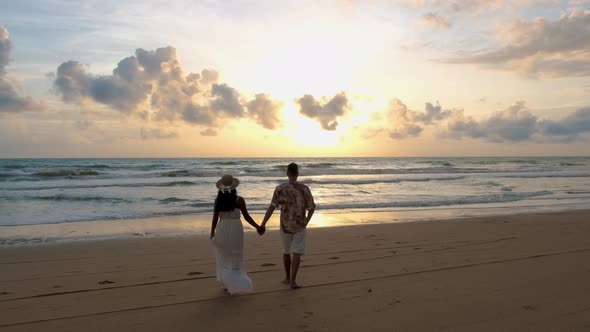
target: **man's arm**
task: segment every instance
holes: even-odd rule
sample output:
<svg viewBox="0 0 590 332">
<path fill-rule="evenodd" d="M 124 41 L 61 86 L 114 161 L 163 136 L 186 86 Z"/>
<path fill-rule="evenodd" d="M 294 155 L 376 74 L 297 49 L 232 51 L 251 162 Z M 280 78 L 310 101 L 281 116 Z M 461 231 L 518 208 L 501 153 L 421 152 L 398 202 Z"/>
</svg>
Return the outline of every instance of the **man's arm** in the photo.
<svg viewBox="0 0 590 332">
<path fill-rule="evenodd" d="M 266 224 L 272 215 L 275 209 L 274 205 L 270 204 L 268 208 L 265 215 L 261 225 L 261 227 L 265 227 Z"/>
<path fill-rule="evenodd" d="M 307 227 L 307 225 L 310 221 L 314 213 L 315 209 L 315 205 L 310 209 L 308 210 L 305 224 Z"/>
<path fill-rule="evenodd" d="M 316 207 L 313 197 L 309 188 L 306 188 L 305 193 L 306 204 L 307 210 L 307 216 L 305 222 L 306 227 L 307 225 L 310 221 L 315 211 Z"/>
</svg>

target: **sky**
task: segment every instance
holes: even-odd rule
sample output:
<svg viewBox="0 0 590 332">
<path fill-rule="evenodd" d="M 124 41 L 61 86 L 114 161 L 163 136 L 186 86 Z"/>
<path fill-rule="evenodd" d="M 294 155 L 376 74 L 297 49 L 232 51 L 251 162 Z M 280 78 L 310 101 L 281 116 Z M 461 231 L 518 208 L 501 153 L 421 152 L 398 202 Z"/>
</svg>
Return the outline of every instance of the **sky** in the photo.
<svg viewBox="0 0 590 332">
<path fill-rule="evenodd" d="M 0 158 L 63 157 L 208 157 L 505 156 L 590 155 L 590 0 L 454 0 L 197 1 L 116 1 L 25 0 L 0 2 Z"/>
</svg>

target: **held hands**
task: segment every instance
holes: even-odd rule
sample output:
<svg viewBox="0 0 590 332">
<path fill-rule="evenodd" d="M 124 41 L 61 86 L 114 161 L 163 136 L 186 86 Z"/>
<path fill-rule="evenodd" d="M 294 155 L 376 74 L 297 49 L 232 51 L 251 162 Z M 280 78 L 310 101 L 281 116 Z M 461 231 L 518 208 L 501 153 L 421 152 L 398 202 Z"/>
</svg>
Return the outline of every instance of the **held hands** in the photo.
<svg viewBox="0 0 590 332">
<path fill-rule="evenodd" d="M 266 231 L 266 227 L 263 225 L 259 226 L 257 228 L 257 233 L 262 236 L 265 232 Z"/>
</svg>

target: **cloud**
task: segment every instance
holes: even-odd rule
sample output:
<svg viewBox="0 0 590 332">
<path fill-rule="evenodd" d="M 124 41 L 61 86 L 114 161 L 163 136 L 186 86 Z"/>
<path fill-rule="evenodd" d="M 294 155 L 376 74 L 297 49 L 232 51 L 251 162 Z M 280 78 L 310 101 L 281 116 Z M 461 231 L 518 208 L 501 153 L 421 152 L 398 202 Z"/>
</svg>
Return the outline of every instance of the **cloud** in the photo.
<svg viewBox="0 0 590 332">
<path fill-rule="evenodd" d="M 504 12 L 508 14 L 532 6 L 536 7 L 541 6 L 550 5 L 559 10 L 562 9 L 560 0 L 459 0 L 455 1 L 441 0 L 394 0 L 389 2 L 402 7 L 418 10 L 425 10 L 425 13 L 417 18 L 417 24 L 429 25 L 442 30 L 450 29 L 453 25 L 452 20 L 461 21 L 460 16 L 479 16 L 488 13 Z M 472 27 L 467 28 L 472 30 Z"/>
<path fill-rule="evenodd" d="M 9 33 L 4 27 L 0 26 L 0 75 L 5 75 L 5 68 L 10 61 L 10 52 L 12 46 L 9 37 Z"/>
<path fill-rule="evenodd" d="M 74 122 L 74 127 L 80 130 L 86 130 L 94 126 L 94 121 L 87 119 L 81 119 L 83 120 L 78 120 Z"/>
<path fill-rule="evenodd" d="M 76 61 L 68 61 L 61 64 L 57 69 L 54 82 L 54 86 L 64 102 L 78 102 L 84 99 L 89 99 L 95 102 L 106 105 L 125 113 L 130 113 L 146 107 L 148 98 L 153 94 L 151 105 L 156 108 L 161 107 L 166 112 L 169 108 L 178 107 L 180 103 L 186 102 L 189 97 L 199 90 L 197 86 L 198 81 L 192 72 L 187 78 L 183 77 L 181 68 L 176 58 L 175 49 L 171 47 L 167 47 L 149 51 L 137 49 L 135 54 L 120 61 L 111 75 L 98 76 L 88 73 L 87 67 Z"/>
<path fill-rule="evenodd" d="M 332 99 L 328 100 L 325 97 L 320 100 L 316 100 L 312 95 L 307 94 L 300 98 L 295 100 L 299 107 L 299 112 L 304 115 L 319 122 L 324 130 L 332 131 L 337 129 L 338 123 L 338 118 L 344 115 L 347 111 L 349 107 L 348 103 L 348 99 L 345 93 L 343 92 L 335 95 Z"/>
<path fill-rule="evenodd" d="M 465 12 L 479 14 L 488 11 L 494 11 L 509 7 L 524 7 L 532 5 L 552 4 L 556 5 L 560 5 L 560 0 L 463 0 L 459 1 L 437 0 L 395 0 L 392 2 L 406 7 L 417 8 L 424 8 L 431 9 L 435 8 L 447 12 Z"/>
<path fill-rule="evenodd" d="M 10 61 L 10 54 L 12 47 L 8 30 L 7 30 L 2 26 L 0 26 L 0 113 L 16 113 L 29 110 L 39 110 L 44 108 L 44 105 L 36 102 L 29 96 L 22 97 L 19 93 L 17 84 L 8 78 L 6 68 Z"/>
<path fill-rule="evenodd" d="M 580 135 L 590 132 L 590 107 L 581 108 L 560 120 L 541 119 L 528 108 L 525 101 L 517 101 L 505 109 L 495 112 L 488 117 L 479 119 L 466 115 L 463 109 L 443 110 L 439 104 L 426 103 L 423 111 L 412 111 L 398 99 L 393 99 L 385 113 L 374 113 L 371 117 L 373 122 L 364 128 L 354 127 L 355 132 L 364 139 L 370 139 L 382 133 L 387 133 L 390 138 L 397 140 L 421 136 L 427 126 L 436 130 L 440 138 L 453 139 L 479 139 L 494 143 L 534 141 L 540 143 L 548 141 L 565 143 L 584 138 Z"/>
<path fill-rule="evenodd" d="M 569 0 L 567 3 L 569 7 L 570 7 L 582 6 L 590 4 L 590 0 Z"/>
<path fill-rule="evenodd" d="M 415 112 L 409 110 L 406 105 L 396 98 L 390 103 L 389 110 L 387 114 L 387 119 L 390 123 L 389 128 L 389 136 L 394 139 L 401 139 L 419 136 L 423 130 L 422 126 L 420 126 L 415 118 Z"/>
<path fill-rule="evenodd" d="M 419 23 L 425 25 L 431 25 L 439 29 L 449 29 L 451 26 L 451 24 L 446 17 L 434 12 L 428 12 L 420 17 L 418 20 Z"/>
<path fill-rule="evenodd" d="M 217 136 L 217 131 L 211 128 L 208 128 L 200 132 L 200 135 L 203 136 Z"/>
<path fill-rule="evenodd" d="M 547 137 L 557 138 L 558 140 L 566 142 L 574 140 L 578 138 L 579 134 L 590 132 L 590 107 L 586 107 L 577 110 L 573 113 L 558 121 L 550 120 L 544 120 L 539 123 L 540 132 Z"/>
<path fill-rule="evenodd" d="M 210 126 L 222 126 L 225 119 L 251 118 L 260 123 L 260 112 L 246 112 L 246 103 L 236 89 L 224 83 L 218 83 L 219 73 L 212 69 L 204 69 L 199 73 L 185 73 L 177 58 L 175 48 L 169 46 L 152 50 L 137 49 L 135 54 L 121 60 L 109 75 L 95 75 L 88 72 L 88 67 L 76 61 L 68 61 L 61 64 L 57 69 L 53 83 L 55 90 L 65 103 L 81 103 L 88 101 L 108 106 L 127 115 L 134 114 L 146 120 L 166 121 L 170 122 L 181 121 L 191 124 Z"/>
<path fill-rule="evenodd" d="M 136 109 L 140 104 L 146 100 L 146 95 L 152 90 L 152 85 L 137 76 L 146 75 L 142 72 L 139 72 L 138 68 L 131 69 L 132 65 L 128 58 L 119 62 L 119 66 L 114 71 L 114 75 L 104 76 L 93 76 L 87 73 L 85 66 L 75 61 L 70 61 L 63 63 L 58 67 L 54 83 L 54 87 L 62 94 L 62 100 L 66 102 L 75 102 L 89 97 L 96 102 L 110 106 L 115 109 L 125 112 L 130 112 Z"/>
<path fill-rule="evenodd" d="M 162 130 L 158 128 L 147 128 L 141 127 L 140 130 L 140 135 L 141 139 L 145 140 L 158 139 L 169 139 L 178 137 L 178 134 L 175 132 L 167 132 Z"/>
<path fill-rule="evenodd" d="M 396 140 L 412 137 L 420 137 L 427 125 L 437 130 L 439 137 L 458 140 L 466 138 L 484 140 L 492 143 L 535 141 L 540 143 L 548 141 L 565 143 L 584 138 L 580 135 L 590 132 L 590 107 L 583 107 L 562 119 L 558 120 L 541 119 L 527 107 L 525 101 L 518 101 L 506 108 L 496 112 L 486 118 L 479 119 L 466 115 L 463 109 L 443 110 L 441 106 L 426 103 L 424 111 L 420 112 L 411 110 L 398 99 L 393 99 L 385 115 L 376 112 L 372 117 L 374 123 L 381 123 L 380 127 L 370 127 L 360 132 L 360 136 L 367 139 L 372 138 L 383 132 L 387 132 L 389 137 Z"/>
<path fill-rule="evenodd" d="M 463 110 L 456 110 L 451 113 L 444 129 L 443 136 L 456 139 L 460 139 L 464 137 L 485 139 L 492 142 L 503 142 L 507 141 L 514 142 L 518 142 L 531 139 L 535 133 L 537 129 L 538 118 L 527 108 L 524 101 L 518 101 L 504 110 L 496 112 L 486 119 L 477 122 L 473 117 L 464 115 Z"/>
<path fill-rule="evenodd" d="M 524 21 L 520 20 L 500 27 L 497 33 L 498 48 L 478 53 L 443 60 L 441 62 L 459 64 L 471 63 L 487 66 L 494 68 L 516 71 L 524 75 L 532 76 L 536 75 L 550 77 L 579 76 L 590 76 L 590 10 L 573 10 L 554 21 L 550 21 L 544 18 L 538 18 L 532 21 Z"/>
<path fill-rule="evenodd" d="M 240 102 L 239 97 L 240 99 L 239 93 L 235 89 L 230 87 L 225 84 L 213 84 L 212 88 L 211 93 L 214 98 L 210 102 L 210 106 L 213 111 L 222 112 L 229 116 L 236 117 L 242 117 L 244 113 L 244 108 Z"/>
<path fill-rule="evenodd" d="M 398 99 L 395 99 L 390 102 L 386 117 L 387 125 L 381 130 L 387 130 L 389 133 L 389 137 L 396 139 L 402 139 L 419 136 L 422 132 L 425 126 L 444 119 L 448 117 L 451 111 L 443 110 L 441 106 L 430 103 L 425 103 L 425 110 L 422 112 L 410 110 L 403 102 Z M 372 130 L 372 132 L 377 132 L 376 130 Z"/>
<path fill-rule="evenodd" d="M 265 94 L 259 93 L 261 94 L 256 94 L 255 98 L 247 103 L 247 108 L 249 113 L 254 120 L 263 127 L 271 130 L 276 129 L 280 127 L 281 121 L 278 115 L 278 110 L 282 107 L 282 103 L 273 101 Z"/>
</svg>

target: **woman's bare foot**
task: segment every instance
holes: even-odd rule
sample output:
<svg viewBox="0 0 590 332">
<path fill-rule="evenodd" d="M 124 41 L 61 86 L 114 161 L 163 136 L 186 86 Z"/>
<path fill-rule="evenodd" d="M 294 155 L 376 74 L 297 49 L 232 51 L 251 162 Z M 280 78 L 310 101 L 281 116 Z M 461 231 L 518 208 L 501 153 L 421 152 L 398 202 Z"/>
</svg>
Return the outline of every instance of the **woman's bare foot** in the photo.
<svg viewBox="0 0 590 332">
<path fill-rule="evenodd" d="M 296 289 L 301 288 L 301 286 L 294 282 L 291 282 L 290 285 L 291 289 Z"/>
</svg>

